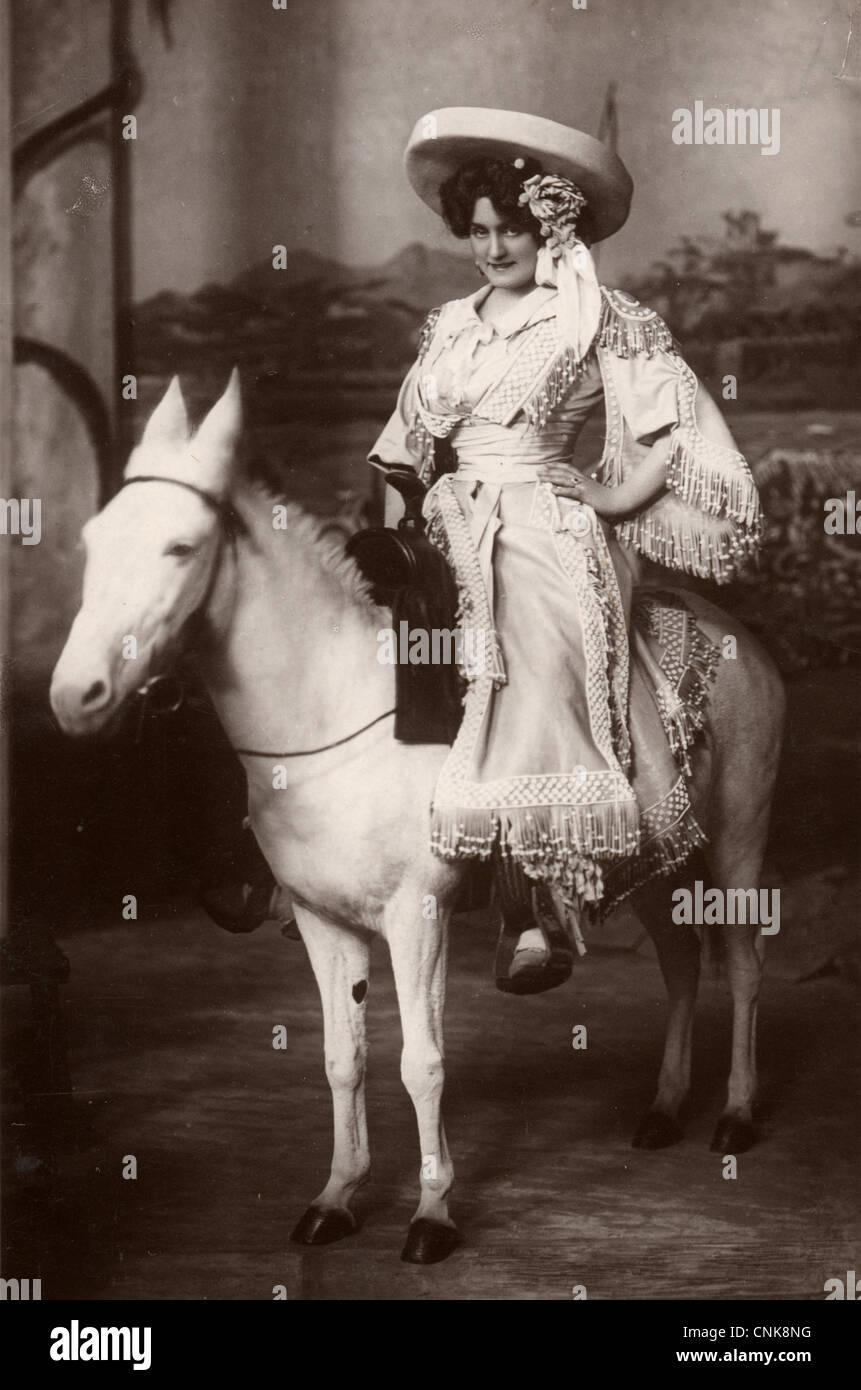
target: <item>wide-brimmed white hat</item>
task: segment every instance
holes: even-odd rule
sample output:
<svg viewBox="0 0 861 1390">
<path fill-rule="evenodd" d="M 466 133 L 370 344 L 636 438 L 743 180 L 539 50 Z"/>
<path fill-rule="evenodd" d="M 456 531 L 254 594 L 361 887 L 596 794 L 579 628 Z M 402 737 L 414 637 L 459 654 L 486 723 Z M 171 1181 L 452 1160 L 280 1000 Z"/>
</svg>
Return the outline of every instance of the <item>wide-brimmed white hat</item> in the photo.
<svg viewBox="0 0 861 1390">
<path fill-rule="evenodd" d="M 431 111 L 417 120 L 404 155 L 407 176 L 416 193 L 437 213 L 441 213 L 439 186 L 463 164 L 480 156 L 505 160 L 529 157 L 539 161 L 544 173 L 557 174 L 574 182 L 588 200 L 577 229 L 590 242 L 602 241 L 620 228 L 627 218 L 633 189 L 633 181 L 621 160 L 600 141 L 581 131 L 541 117 L 525 113 L 474 107 L 452 107 Z"/>
</svg>

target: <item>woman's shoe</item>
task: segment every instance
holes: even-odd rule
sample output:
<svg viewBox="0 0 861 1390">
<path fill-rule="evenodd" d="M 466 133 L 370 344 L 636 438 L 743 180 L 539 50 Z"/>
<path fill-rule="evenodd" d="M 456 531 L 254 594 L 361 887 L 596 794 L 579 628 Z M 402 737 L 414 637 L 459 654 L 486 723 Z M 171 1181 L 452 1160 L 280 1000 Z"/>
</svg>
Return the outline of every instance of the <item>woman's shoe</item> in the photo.
<svg viewBox="0 0 861 1390">
<path fill-rule="evenodd" d="M 535 994 L 558 987 L 570 977 L 572 969 L 572 958 L 570 952 L 558 949 L 526 947 L 516 949 L 509 968 L 508 979 L 496 981 L 501 991 L 519 995 Z"/>
<path fill-rule="evenodd" d="M 509 979 L 514 980 L 542 972 L 549 958 L 550 950 L 546 936 L 540 927 L 534 926 L 523 931 L 518 939 L 508 971 Z"/>
<path fill-rule="evenodd" d="M 497 988 L 506 993 L 525 994 L 542 992 L 564 983 L 571 973 L 573 956 L 565 918 L 557 914 L 552 891 L 546 884 L 532 882 L 512 857 L 505 855 L 496 847 L 493 858 L 494 884 L 502 915 L 502 923 L 498 940 L 494 972 Z"/>
<path fill-rule="evenodd" d="M 528 927 L 521 930 L 514 943 L 503 925 L 497 955 L 496 985 L 503 992 L 519 995 L 540 993 L 563 984 L 570 977 L 573 963 L 573 955 L 565 933 L 556 916 L 550 891 L 545 885 L 539 884 L 534 888 L 532 896 L 533 907 L 532 920 Z"/>
<path fill-rule="evenodd" d="M 531 977 L 542 978 L 544 969 L 549 960 L 550 952 L 546 944 L 542 946 L 518 946 L 515 950 L 508 972 L 509 980 L 518 980 L 523 981 L 524 977 Z"/>
</svg>

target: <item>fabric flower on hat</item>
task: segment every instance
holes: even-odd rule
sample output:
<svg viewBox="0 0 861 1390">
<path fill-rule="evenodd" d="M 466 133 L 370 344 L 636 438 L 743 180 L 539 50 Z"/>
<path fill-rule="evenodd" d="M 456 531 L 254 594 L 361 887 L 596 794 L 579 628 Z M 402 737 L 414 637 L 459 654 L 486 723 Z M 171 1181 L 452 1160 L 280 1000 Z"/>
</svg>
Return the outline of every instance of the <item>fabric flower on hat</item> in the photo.
<svg viewBox="0 0 861 1390">
<path fill-rule="evenodd" d="M 563 248 L 573 248 L 579 241 L 576 230 L 576 225 L 580 214 L 586 203 L 586 197 L 572 182 L 560 176 L 549 174 L 534 176 L 524 181 L 523 190 L 519 198 L 520 205 L 529 205 L 529 210 L 539 223 L 542 236 L 546 238 L 548 248 L 552 251 Z"/>
<path fill-rule="evenodd" d="M 578 237 L 576 229 L 578 218 L 587 201 L 583 193 L 573 182 L 559 175 L 547 174 L 534 176 L 524 181 L 519 203 L 526 206 L 539 223 L 544 242 L 536 257 L 535 284 L 556 287 L 558 295 L 556 318 L 561 338 L 568 345 L 578 361 L 582 361 L 589 349 L 599 328 L 602 300 L 594 263 L 586 244 Z"/>
</svg>

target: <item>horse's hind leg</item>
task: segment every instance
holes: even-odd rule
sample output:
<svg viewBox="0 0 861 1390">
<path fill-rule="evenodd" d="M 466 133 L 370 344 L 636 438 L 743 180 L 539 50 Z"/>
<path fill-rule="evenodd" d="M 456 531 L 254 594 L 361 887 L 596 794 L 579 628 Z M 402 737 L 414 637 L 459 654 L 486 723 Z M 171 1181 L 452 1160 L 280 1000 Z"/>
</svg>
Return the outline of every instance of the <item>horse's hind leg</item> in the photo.
<svg viewBox="0 0 861 1390">
<path fill-rule="evenodd" d="M 448 1197 L 454 1174 L 440 1113 L 444 1081 L 443 1019 L 448 943 L 448 910 L 440 910 L 440 915 L 427 921 L 418 909 L 422 898 L 412 900 L 411 909 L 404 909 L 403 894 L 387 909 L 387 933 L 401 1017 L 403 1040 L 401 1071 L 403 1082 L 413 1102 L 418 1124 L 421 1159 L 421 1199 L 409 1228 L 401 1259 L 411 1263 L 430 1264 L 446 1258 L 459 1242 L 459 1234 L 448 1213 Z"/>
<path fill-rule="evenodd" d="M 677 1116 L 690 1091 L 692 1031 L 700 963 L 700 943 L 693 927 L 672 923 L 672 893 L 681 880 L 657 880 L 640 891 L 634 903 L 655 944 L 668 993 L 667 1035 L 656 1096 L 639 1125 L 632 1142 L 636 1148 L 656 1149 L 672 1145 L 683 1137 Z M 763 940 L 759 926 L 742 924 L 710 929 L 722 931 L 725 946 L 727 975 L 733 1003 L 732 1054 L 727 1101 L 714 1133 L 710 1148 L 721 1153 L 742 1153 L 757 1140 L 751 1116 L 756 1090 L 756 1015 L 762 975 Z M 726 903 L 727 884 L 734 889 L 758 889 L 762 853 L 755 842 L 728 855 L 726 844 L 717 843 L 710 855 L 709 886 L 721 886 Z"/>
<path fill-rule="evenodd" d="M 755 925 L 759 915 L 749 910 L 753 897 L 760 906 L 760 880 L 780 744 L 783 702 L 780 686 L 776 684 L 767 697 L 772 723 L 761 748 L 743 749 L 726 742 L 712 791 L 711 822 L 714 828 L 707 853 L 712 885 L 722 890 L 725 907 L 724 922 L 742 917 L 742 924 L 715 927 L 725 944 L 727 976 L 733 1003 L 732 1054 L 726 1106 L 716 1126 L 710 1148 L 729 1155 L 744 1152 L 757 1141 L 751 1113 L 756 1091 L 756 1013 L 762 978 L 764 943 L 761 924 Z M 730 893 L 737 909 L 730 914 Z M 747 765 L 739 765 L 747 752 Z"/>
<path fill-rule="evenodd" d="M 679 880 L 658 879 L 642 888 L 635 898 L 635 908 L 654 941 L 668 996 L 667 1026 L 664 1051 L 655 1100 L 642 1118 L 632 1141 L 634 1148 L 657 1149 L 670 1146 L 683 1138 L 678 1113 L 689 1095 L 691 1070 L 692 1030 L 700 966 L 700 942 L 693 927 L 675 925 L 672 920 L 672 893 Z"/>
<path fill-rule="evenodd" d="M 334 1148 L 329 1180 L 290 1234 L 294 1242 L 307 1245 L 323 1245 L 355 1232 L 357 1223 L 349 1205 L 357 1189 L 369 1179 L 370 1167 L 364 1088 L 366 1057 L 365 1002 L 368 986 L 369 938 L 327 923 L 306 909 L 296 906 L 296 916 L 320 992 L 323 1013 L 326 1072 L 332 1094 L 334 1125 Z"/>
<path fill-rule="evenodd" d="M 725 934 L 727 975 L 733 1002 L 732 1055 L 726 1106 L 717 1124 L 710 1146 L 712 1150 L 724 1154 L 736 1154 L 746 1151 L 757 1141 L 751 1113 L 757 1086 L 756 1053 L 756 1028 L 757 1006 L 761 983 L 764 951 L 764 944 L 760 926 L 747 924 L 726 926 L 723 930 Z"/>
</svg>

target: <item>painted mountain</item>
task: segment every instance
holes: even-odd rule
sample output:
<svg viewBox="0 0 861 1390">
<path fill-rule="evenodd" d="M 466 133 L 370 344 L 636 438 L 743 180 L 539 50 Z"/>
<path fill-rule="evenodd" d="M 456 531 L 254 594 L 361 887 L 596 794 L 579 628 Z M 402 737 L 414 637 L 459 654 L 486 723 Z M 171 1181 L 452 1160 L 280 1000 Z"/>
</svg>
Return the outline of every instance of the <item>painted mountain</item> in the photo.
<svg viewBox="0 0 861 1390">
<path fill-rule="evenodd" d="M 239 364 L 255 417 L 261 423 L 298 415 L 378 415 L 391 409 L 393 393 L 414 356 L 418 330 L 428 308 L 477 289 L 476 273 L 469 259 L 412 243 L 379 267 L 347 267 L 304 250 L 288 254 L 286 269 L 276 270 L 269 261 L 251 268 L 227 285 L 207 285 L 189 296 L 165 291 L 136 306 L 134 318 L 137 371 L 160 381 L 175 371 L 204 389 L 224 379 L 234 363 Z M 858 394 L 858 312 L 861 307 L 861 261 L 844 250 L 831 258 L 779 244 L 777 234 L 762 230 L 756 213 L 726 214 L 723 236 L 683 240 L 643 275 L 620 283 L 661 312 L 681 339 L 692 366 L 714 388 L 724 371 L 742 372 L 751 388 L 761 378 L 763 390 L 748 392 L 747 408 L 857 405 Z"/>
<path fill-rule="evenodd" d="M 295 407 L 301 398 L 309 408 L 324 394 L 330 409 L 347 403 L 355 410 L 357 392 L 384 390 L 391 409 L 392 390 L 415 355 L 418 330 L 430 306 L 467 294 L 478 287 L 473 262 L 414 243 L 380 266 L 368 268 L 347 267 L 305 251 L 293 253 L 282 271 L 265 262 L 241 274 L 229 285 L 206 285 L 191 296 L 165 291 L 138 305 L 134 315 L 136 363 L 140 373 L 161 378 L 175 371 L 187 378 L 223 378 L 235 362 L 242 368 L 244 380 L 256 383 L 257 409 Z"/>
</svg>

